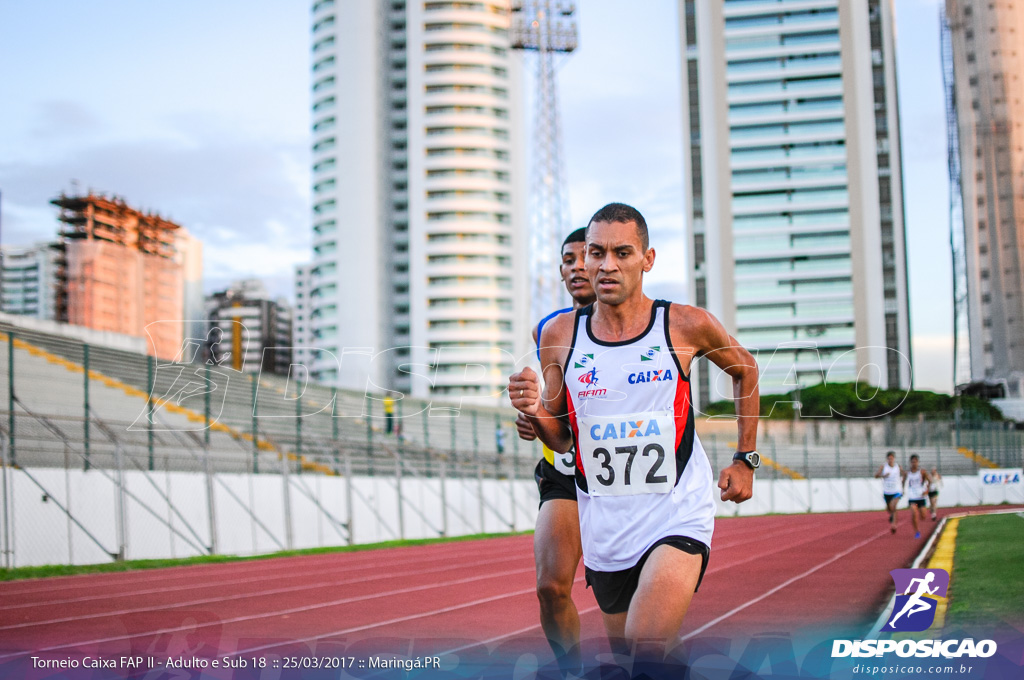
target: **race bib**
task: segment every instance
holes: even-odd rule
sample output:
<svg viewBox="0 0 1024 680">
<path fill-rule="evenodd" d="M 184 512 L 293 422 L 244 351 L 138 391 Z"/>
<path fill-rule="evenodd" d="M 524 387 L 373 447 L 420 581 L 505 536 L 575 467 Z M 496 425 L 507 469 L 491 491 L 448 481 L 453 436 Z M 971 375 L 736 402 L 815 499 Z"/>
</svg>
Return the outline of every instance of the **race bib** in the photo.
<svg viewBox="0 0 1024 680">
<path fill-rule="evenodd" d="M 590 496 L 614 496 L 669 493 L 676 483 L 675 420 L 672 411 L 613 416 L 583 416 L 578 419 L 580 451 Z"/>
<path fill-rule="evenodd" d="M 571 450 L 564 453 L 552 452 L 553 458 L 552 465 L 560 473 L 571 476 L 575 476 L 575 451 Z"/>
</svg>

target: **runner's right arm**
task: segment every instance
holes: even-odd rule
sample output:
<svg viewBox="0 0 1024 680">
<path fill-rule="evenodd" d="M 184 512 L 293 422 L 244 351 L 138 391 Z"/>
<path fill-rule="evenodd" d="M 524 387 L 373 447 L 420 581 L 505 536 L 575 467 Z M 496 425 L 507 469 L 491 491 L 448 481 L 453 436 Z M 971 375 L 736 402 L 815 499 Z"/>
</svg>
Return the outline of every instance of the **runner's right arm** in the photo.
<svg viewBox="0 0 1024 680">
<path fill-rule="evenodd" d="M 576 315 L 564 314 L 558 316 L 545 326 L 541 339 L 540 355 L 544 379 L 543 389 L 535 371 L 528 367 L 510 377 L 509 394 L 513 406 L 526 415 L 538 438 L 553 451 L 568 451 L 573 445 L 571 433 L 566 419 L 567 407 L 563 377 L 564 368 Z"/>
</svg>

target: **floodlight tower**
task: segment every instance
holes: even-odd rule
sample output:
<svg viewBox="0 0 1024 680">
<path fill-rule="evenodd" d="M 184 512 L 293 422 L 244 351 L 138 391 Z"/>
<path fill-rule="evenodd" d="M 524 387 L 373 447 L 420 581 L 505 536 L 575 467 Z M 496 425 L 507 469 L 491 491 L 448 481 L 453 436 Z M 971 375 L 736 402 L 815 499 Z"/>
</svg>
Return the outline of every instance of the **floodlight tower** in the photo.
<svg viewBox="0 0 1024 680">
<path fill-rule="evenodd" d="M 576 8 L 574 2 L 550 0 L 512 0 L 511 5 L 511 45 L 515 49 L 537 52 L 536 101 L 533 137 L 534 154 L 532 170 L 530 202 L 531 314 L 535 320 L 562 306 L 567 298 L 557 273 L 558 251 L 564 233 L 568 231 L 568 209 L 561 151 L 561 136 L 555 75 L 555 56 L 573 52 L 577 46 Z"/>
</svg>

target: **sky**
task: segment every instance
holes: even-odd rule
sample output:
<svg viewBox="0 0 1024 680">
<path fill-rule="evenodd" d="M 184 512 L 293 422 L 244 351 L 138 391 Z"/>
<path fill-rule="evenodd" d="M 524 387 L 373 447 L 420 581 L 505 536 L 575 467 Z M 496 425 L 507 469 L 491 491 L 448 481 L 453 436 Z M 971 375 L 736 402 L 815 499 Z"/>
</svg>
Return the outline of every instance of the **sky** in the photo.
<svg viewBox="0 0 1024 680">
<path fill-rule="evenodd" d="M 208 293 L 242 277 L 259 277 L 275 295 L 292 296 L 292 266 L 310 258 L 309 2 L 302 0 L 177 0 L 173 3 L 141 3 L 134 0 L 0 0 L 0 242 L 9 246 L 54 238 L 57 212 L 48 202 L 61 192 L 92 190 L 110 193 L 183 224 L 204 242 L 204 286 Z M 558 76 L 565 163 L 572 224 L 582 226 L 597 207 L 614 200 L 634 204 L 647 218 L 658 259 L 647 284 L 651 294 L 686 302 L 688 292 L 679 274 L 687 254 L 683 236 L 683 141 L 677 0 L 650 0 L 625 4 L 614 0 L 580 0 L 580 50 L 561 61 Z M 897 59 L 903 154 L 915 387 L 949 392 L 951 388 L 952 315 L 944 109 L 939 44 L 939 0 L 896 0 Z"/>
</svg>

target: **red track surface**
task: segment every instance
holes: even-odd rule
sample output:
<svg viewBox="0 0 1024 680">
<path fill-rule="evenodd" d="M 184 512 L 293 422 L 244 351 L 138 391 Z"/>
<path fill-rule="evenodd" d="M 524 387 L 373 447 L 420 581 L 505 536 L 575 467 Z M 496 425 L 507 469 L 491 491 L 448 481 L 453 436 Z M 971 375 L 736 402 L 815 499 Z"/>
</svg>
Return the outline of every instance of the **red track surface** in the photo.
<svg viewBox="0 0 1024 680">
<path fill-rule="evenodd" d="M 0 585 L 0 665 L 25 651 L 58 655 L 73 653 L 132 654 L 221 654 L 237 651 L 280 652 L 285 641 L 304 641 L 314 650 L 316 640 L 342 641 L 345 648 L 429 639 L 435 651 L 486 642 L 493 644 L 540 638 L 531 535 L 414 547 L 5 583 Z M 902 510 L 899 534 L 891 536 L 883 512 L 718 519 L 708 571 L 680 634 L 724 636 L 828 627 L 865 632 L 891 593 L 890 569 L 908 566 L 936 525 L 926 522 L 921 540 L 913 539 L 908 514 Z M 581 566 L 573 596 L 581 612 L 584 641 L 603 638 L 603 627 L 592 595 L 583 585 Z"/>
</svg>

